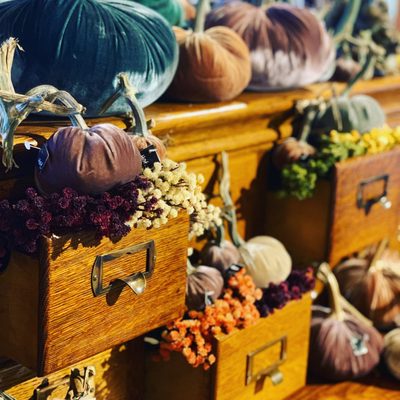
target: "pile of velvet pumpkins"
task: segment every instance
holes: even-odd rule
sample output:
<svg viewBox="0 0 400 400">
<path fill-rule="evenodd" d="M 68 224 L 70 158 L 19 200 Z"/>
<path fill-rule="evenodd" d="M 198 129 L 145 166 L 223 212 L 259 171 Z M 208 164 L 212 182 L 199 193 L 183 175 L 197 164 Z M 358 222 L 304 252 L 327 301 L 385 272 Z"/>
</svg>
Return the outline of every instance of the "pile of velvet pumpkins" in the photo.
<svg viewBox="0 0 400 400">
<path fill-rule="evenodd" d="M 331 271 L 328 265 L 322 265 L 317 276 L 325 282 L 329 298 L 329 308 L 318 305 L 313 307 L 309 364 L 311 374 L 320 378 L 337 381 L 352 379 L 367 375 L 382 362 L 382 369 L 389 371 L 393 377 L 400 379 L 400 253 L 386 248 L 388 241 L 384 240 L 377 246 L 371 246 L 356 256 L 345 259 Z"/>
<path fill-rule="evenodd" d="M 42 84 L 49 84 L 70 93 L 87 108 L 87 116 L 99 115 L 103 103 L 115 90 L 117 73 L 126 72 L 133 87 L 138 89 L 137 96 L 142 107 L 149 105 L 163 94 L 170 99 L 190 101 L 216 101 L 232 99 L 245 89 L 264 90 L 301 86 L 328 78 L 332 71 L 335 55 L 335 49 L 331 38 L 317 17 L 308 10 L 281 3 L 274 3 L 267 7 L 241 2 L 230 2 L 208 13 L 208 0 L 199 0 L 193 31 L 176 27 L 172 29 L 170 24 L 181 24 L 185 18 L 193 18 L 195 11 L 187 0 L 175 0 L 162 7 L 158 1 L 142 0 L 143 4 L 154 7 L 168 19 L 170 23 L 157 12 L 132 0 L 78 0 L 73 2 L 66 0 L 0 0 L 0 43 L 11 37 L 16 37 L 26 52 L 17 55 L 13 71 L 13 79 L 17 93 L 24 93 L 32 87 Z M 120 99 L 108 110 L 107 114 L 127 112 L 127 105 Z"/>
</svg>

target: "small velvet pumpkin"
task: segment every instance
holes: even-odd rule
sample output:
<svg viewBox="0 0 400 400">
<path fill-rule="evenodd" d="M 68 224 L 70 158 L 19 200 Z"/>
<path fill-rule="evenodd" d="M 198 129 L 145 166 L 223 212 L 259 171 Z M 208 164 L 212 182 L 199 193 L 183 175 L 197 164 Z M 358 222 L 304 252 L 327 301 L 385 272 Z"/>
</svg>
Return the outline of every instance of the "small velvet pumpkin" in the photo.
<svg viewBox="0 0 400 400">
<path fill-rule="evenodd" d="M 394 377 L 400 380 L 400 327 L 391 331 L 385 335 L 384 340 L 384 354 L 383 358 L 388 369 Z"/>
<path fill-rule="evenodd" d="M 240 246 L 239 250 L 248 272 L 253 279 L 257 287 L 262 288 L 268 287 L 270 283 L 278 284 L 286 279 L 290 274 L 292 267 L 292 261 L 290 256 L 281 242 L 274 238 L 267 236 L 258 236 L 249 240 Z"/>
<path fill-rule="evenodd" d="M 60 128 L 49 139 L 40 150 L 38 162 L 35 171 L 36 184 L 42 193 L 47 194 L 61 190 L 65 187 L 69 187 L 83 194 L 97 194 L 111 189 L 116 186 L 130 182 L 142 171 L 142 159 L 138 149 L 127 133 L 113 124 L 105 123 L 88 128 L 80 114 L 71 117 L 74 126 Z"/>
<path fill-rule="evenodd" d="M 187 278 L 186 295 L 186 305 L 189 310 L 202 310 L 206 305 L 207 297 L 215 301 L 222 293 L 224 285 L 224 281 L 222 275 L 216 268 L 205 266 L 198 266 L 190 271 Z"/>
<path fill-rule="evenodd" d="M 82 104 L 86 107 L 88 116 L 97 116 L 101 105 L 115 90 L 115 76 L 121 72 L 126 72 L 133 86 L 139 89 L 138 98 L 141 105 L 145 106 L 155 101 L 168 87 L 175 73 L 178 57 L 176 41 L 170 26 L 158 13 L 131 0 L 14 0 L 0 4 L 0 43 L 11 36 L 18 38 L 25 52 L 17 55 L 13 73 L 13 79 L 17 93 L 24 93 L 31 88 L 43 84 L 48 84 L 69 92 Z M 110 114 L 123 113 L 128 110 L 126 103 L 120 100 L 107 112 Z"/>
<path fill-rule="evenodd" d="M 298 140 L 294 138 L 288 138 L 282 143 L 278 145 L 274 149 L 272 153 L 272 162 L 276 168 L 281 169 L 286 165 L 300 160 L 301 159 L 314 155 L 316 151 L 314 147 L 304 141 Z"/>
<path fill-rule="evenodd" d="M 333 81 L 343 82 L 347 82 L 357 74 L 361 69 L 360 64 L 351 58 L 345 57 L 339 57 L 336 61 L 335 71 L 331 79 Z"/>
<path fill-rule="evenodd" d="M 249 88 L 255 90 L 266 90 L 274 88 L 284 88 L 301 86 L 315 82 L 321 79 L 334 61 L 335 52 L 332 40 L 317 17 L 308 10 L 299 8 L 286 4 L 274 3 L 266 8 L 260 7 L 262 2 L 257 6 L 243 2 L 234 1 L 212 11 L 207 18 L 206 27 L 219 26 L 227 26 L 240 35 L 246 43 L 250 51 L 252 66 L 252 76 Z"/>
<path fill-rule="evenodd" d="M 175 35 L 180 49 L 178 69 L 172 83 L 167 92 L 169 98 L 180 100 L 204 102 L 211 101 L 223 101 L 233 99 L 243 91 L 249 83 L 251 71 L 249 52 L 243 40 L 234 32 L 230 29 L 225 27 L 215 27 L 204 31 L 204 15 L 208 0 L 199 0 L 199 7 L 197 13 L 194 31 L 186 31 L 180 28 L 174 28 Z"/>
<path fill-rule="evenodd" d="M 383 340 L 379 332 L 374 328 L 365 324 L 343 310 L 340 303 L 340 293 L 337 282 L 329 267 L 322 265 L 318 274 L 324 273 L 330 297 L 330 309 L 318 306 L 313 306 L 311 329 L 309 359 L 309 371 L 315 377 L 333 381 L 340 381 L 354 379 L 367 375 L 378 365 L 383 347 Z"/>
<path fill-rule="evenodd" d="M 396 251 L 387 250 L 380 258 L 371 263 L 368 259 L 356 258 L 351 258 L 343 262 L 336 267 L 334 271 L 339 283 L 343 295 L 360 311 L 368 318 L 372 320 L 377 327 L 386 329 L 400 324 L 400 257 Z"/>
<path fill-rule="evenodd" d="M 211 241 L 206 244 L 201 253 L 201 259 L 204 264 L 218 269 L 222 273 L 228 270 L 231 266 L 239 263 L 241 259 L 240 253 L 236 246 L 231 242 L 225 239 L 223 233 L 223 229 L 222 225 L 217 228 L 219 232 L 217 239 Z"/>
</svg>

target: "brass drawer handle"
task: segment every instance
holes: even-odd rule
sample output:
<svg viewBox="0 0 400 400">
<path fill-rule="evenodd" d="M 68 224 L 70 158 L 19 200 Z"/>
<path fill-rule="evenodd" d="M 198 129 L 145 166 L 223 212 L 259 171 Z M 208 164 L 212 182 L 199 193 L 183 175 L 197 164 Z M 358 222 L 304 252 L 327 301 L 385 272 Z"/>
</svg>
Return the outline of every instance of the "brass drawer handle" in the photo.
<svg viewBox="0 0 400 400">
<path fill-rule="evenodd" d="M 285 335 L 280 338 L 270 342 L 264 345 L 256 350 L 252 352 L 247 355 L 246 383 L 247 386 L 253 382 L 259 383 L 264 381 L 266 377 L 270 377 L 273 385 L 277 385 L 283 382 L 284 377 L 282 372 L 278 369 L 285 361 L 287 357 L 287 336 Z M 261 353 L 277 344 L 280 344 L 280 348 L 279 357 L 274 363 L 258 371 L 253 371 L 256 356 Z"/>
<path fill-rule="evenodd" d="M 357 207 L 365 210 L 365 214 L 368 215 L 373 205 L 379 203 L 385 209 L 390 209 L 392 205 L 391 201 L 387 198 L 387 192 L 389 177 L 388 173 L 383 175 L 377 176 L 370 178 L 364 180 L 359 183 L 357 195 Z M 381 194 L 372 198 L 366 199 L 364 197 L 364 191 L 365 187 L 369 185 L 379 181 L 383 181 L 383 188 Z"/>
<path fill-rule="evenodd" d="M 156 258 L 155 245 L 153 239 L 151 241 L 139 244 L 120 250 L 106 254 L 97 256 L 93 266 L 91 280 L 92 290 L 95 297 L 106 294 L 113 289 L 121 288 L 125 285 L 129 287 L 135 294 L 139 295 L 143 293 L 146 287 L 147 279 L 150 278 L 153 272 Z M 118 278 L 112 282 L 107 287 L 103 287 L 103 272 L 104 264 L 115 260 L 122 256 L 134 254 L 146 250 L 146 271 L 135 273 L 127 277 Z"/>
</svg>

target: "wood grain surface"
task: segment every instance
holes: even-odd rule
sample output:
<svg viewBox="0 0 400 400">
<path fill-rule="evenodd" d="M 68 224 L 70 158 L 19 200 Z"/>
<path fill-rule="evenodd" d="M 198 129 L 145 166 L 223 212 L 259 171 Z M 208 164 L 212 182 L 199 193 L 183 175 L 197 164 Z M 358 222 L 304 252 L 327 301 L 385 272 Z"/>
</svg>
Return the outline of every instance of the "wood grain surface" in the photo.
<svg viewBox="0 0 400 400">
<path fill-rule="evenodd" d="M 143 339 L 139 338 L 123 345 L 115 347 L 83 361 L 81 363 L 72 365 L 44 378 L 36 377 L 34 372 L 18 364 L 8 361 L 0 361 L 0 390 L 5 391 L 17 400 L 35 400 L 34 394 L 34 390 L 40 386 L 46 379 L 49 385 L 57 384 L 63 378 L 69 374 L 71 369 L 76 368 L 82 368 L 86 366 L 94 366 L 96 371 L 95 381 L 96 387 L 96 400 L 143 400 L 144 382 L 143 374 L 144 370 L 143 343 Z M 47 400 L 56 400 L 56 395 L 60 395 L 60 388 L 53 393 Z M 58 397 L 58 400 L 65 397 L 65 392 L 63 397 Z"/>
<path fill-rule="evenodd" d="M 247 400 L 252 399 L 281 400 L 305 385 L 307 365 L 308 345 L 311 304 L 310 295 L 305 295 L 302 300 L 292 302 L 282 309 L 269 316 L 258 321 L 256 325 L 243 330 L 233 332 L 229 335 L 221 335 L 215 339 L 214 349 L 217 359 L 216 363 L 207 373 L 200 368 L 195 369 L 189 366 L 180 354 L 173 354 L 171 360 L 166 362 L 153 362 L 148 355 L 146 363 L 146 400 L 164 400 L 168 399 L 183 400 Z M 283 374 L 283 382 L 275 386 L 272 385 L 270 378 L 266 378 L 263 384 L 254 382 L 246 386 L 247 355 L 268 343 L 287 335 L 287 360 L 278 368 Z M 255 360 L 255 372 L 269 366 L 279 358 L 280 345 L 276 344 L 259 354 Z"/>
<path fill-rule="evenodd" d="M 347 160 L 336 164 L 333 179 L 333 202 L 329 243 L 329 253 L 328 260 L 333 265 L 339 262 L 341 258 L 381 240 L 386 237 L 396 237 L 400 204 L 400 148 L 397 147 L 391 151 Z M 357 207 L 357 198 L 361 183 L 384 175 L 388 175 L 387 197 L 391 204 L 391 209 L 386 209 L 379 204 L 374 204 L 370 209 L 368 214 L 362 209 Z M 366 200 L 378 197 L 383 193 L 382 179 L 365 186 L 363 197 Z"/>
</svg>

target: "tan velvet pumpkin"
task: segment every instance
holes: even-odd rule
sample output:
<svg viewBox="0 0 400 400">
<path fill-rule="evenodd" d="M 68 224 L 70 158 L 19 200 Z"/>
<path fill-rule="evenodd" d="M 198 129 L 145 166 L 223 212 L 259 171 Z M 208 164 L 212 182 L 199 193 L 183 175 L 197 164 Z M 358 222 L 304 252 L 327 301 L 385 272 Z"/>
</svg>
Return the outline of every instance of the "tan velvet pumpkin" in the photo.
<svg viewBox="0 0 400 400">
<path fill-rule="evenodd" d="M 334 271 L 339 283 L 343 295 L 360 311 L 367 317 L 373 321 L 375 326 L 386 329 L 395 326 L 400 326 L 400 256 L 397 251 L 386 250 L 381 252 L 376 259 L 371 262 L 368 258 L 351 258 L 343 262 L 336 267 Z"/>
<path fill-rule="evenodd" d="M 97 194 L 111 189 L 116 186 L 130 182 L 142 171 L 142 166 L 140 152 L 126 132 L 112 124 L 106 123 L 88 127 L 80 114 L 70 116 L 74 126 L 64 127 L 57 130 L 41 148 L 37 165 L 35 169 L 35 177 L 38 188 L 44 195 L 59 191 L 65 187 L 69 187 L 83 194 Z"/>
<path fill-rule="evenodd" d="M 245 2 L 233 1 L 213 10 L 207 17 L 206 24 L 207 29 L 214 26 L 227 26 L 236 32 L 245 42 L 250 50 L 252 66 L 252 76 L 249 88 L 255 90 L 267 90 L 273 88 L 284 88 L 301 86 L 324 79 L 329 79 L 328 71 L 333 64 L 335 57 L 335 50 L 331 39 L 319 19 L 307 9 L 295 7 L 289 4 L 273 3 L 265 8 L 260 0 L 257 6 Z"/>
<path fill-rule="evenodd" d="M 174 30 L 180 51 L 178 68 L 173 81 L 167 92 L 167 97 L 178 100 L 202 102 L 217 101 L 224 101 L 232 99 L 239 95 L 247 86 L 250 80 L 251 70 L 249 52 L 245 43 L 237 34 L 227 27 L 215 27 L 204 31 L 204 15 L 208 0 L 200 0 L 196 18 L 195 28 L 194 32 L 175 27 Z"/>
</svg>

